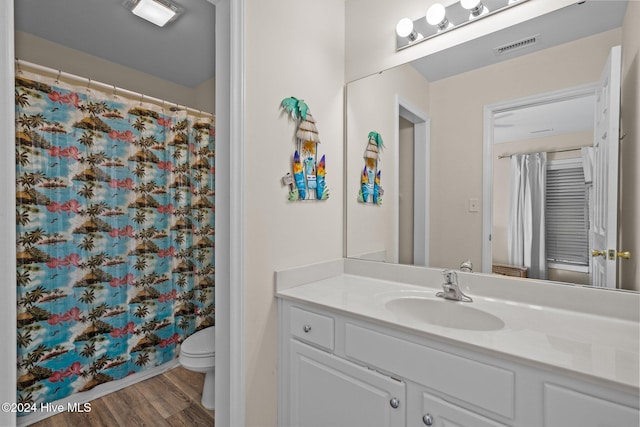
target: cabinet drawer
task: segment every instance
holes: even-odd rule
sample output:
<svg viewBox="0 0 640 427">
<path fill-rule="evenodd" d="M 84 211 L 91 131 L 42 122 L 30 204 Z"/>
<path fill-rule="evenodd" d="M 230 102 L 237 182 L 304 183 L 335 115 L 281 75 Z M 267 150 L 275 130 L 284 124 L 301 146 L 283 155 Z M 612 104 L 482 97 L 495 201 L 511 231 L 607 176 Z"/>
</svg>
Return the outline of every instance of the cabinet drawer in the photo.
<svg viewBox="0 0 640 427">
<path fill-rule="evenodd" d="M 544 403 L 545 427 L 579 426 L 584 427 L 635 427 L 640 425 L 640 413 L 637 408 L 633 408 L 555 385 L 546 383 L 544 387 Z"/>
<path fill-rule="evenodd" d="M 409 378 L 422 385 L 506 418 L 513 419 L 515 410 L 515 373 L 508 370 L 390 336 L 351 324 L 346 324 L 346 345 L 345 352 L 347 356 L 401 377 Z"/>
<path fill-rule="evenodd" d="M 311 312 L 307 310 L 296 307 L 291 307 L 290 312 L 290 334 L 295 337 L 309 343 L 315 344 L 330 351 L 334 350 L 334 319 L 331 317 Z"/>
</svg>

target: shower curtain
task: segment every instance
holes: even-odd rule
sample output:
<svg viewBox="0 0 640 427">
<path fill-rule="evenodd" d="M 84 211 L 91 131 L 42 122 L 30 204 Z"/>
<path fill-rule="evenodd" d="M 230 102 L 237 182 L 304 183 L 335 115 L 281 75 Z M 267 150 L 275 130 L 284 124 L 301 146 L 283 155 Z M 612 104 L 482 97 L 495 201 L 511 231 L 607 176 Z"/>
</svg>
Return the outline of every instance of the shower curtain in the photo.
<svg viewBox="0 0 640 427">
<path fill-rule="evenodd" d="M 175 359 L 181 342 L 193 332 L 214 324 L 214 298 L 215 124 L 213 116 L 189 114 L 186 109 L 160 106 L 83 86 L 75 86 L 19 70 L 16 75 L 16 140 L 18 356 L 17 402 L 31 403 L 51 402 Z"/>
<path fill-rule="evenodd" d="M 545 220 L 546 163 L 547 159 L 546 153 L 518 154 L 511 156 L 510 183 L 510 198 L 508 234 L 508 248 L 509 264 L 516 266 L 524 266 L 528 268 L 527 277 L 542 279 L 547 279 L 545 235 L 546 226 Z"/>
</svg>

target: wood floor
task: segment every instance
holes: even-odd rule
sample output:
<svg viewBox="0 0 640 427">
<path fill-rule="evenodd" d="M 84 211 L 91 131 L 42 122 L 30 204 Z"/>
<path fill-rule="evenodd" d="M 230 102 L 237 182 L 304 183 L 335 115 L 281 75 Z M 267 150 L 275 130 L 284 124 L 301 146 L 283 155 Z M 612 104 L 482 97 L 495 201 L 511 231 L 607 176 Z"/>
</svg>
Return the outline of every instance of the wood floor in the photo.
<svg viewBox="0 0 640 427">
<path fill-rule="evenodd" d="M 214 411 L 205 409 L 200 403 L 204 374 L 192 372 L 179 366 L 164 373 L 105 396 L 91 402 L 91 411 L 83 413 L 61 413 L 31 425 L 35 427 L 122 427 L 140 426 L 159 427 L 214 427 Z"/>
</svg>

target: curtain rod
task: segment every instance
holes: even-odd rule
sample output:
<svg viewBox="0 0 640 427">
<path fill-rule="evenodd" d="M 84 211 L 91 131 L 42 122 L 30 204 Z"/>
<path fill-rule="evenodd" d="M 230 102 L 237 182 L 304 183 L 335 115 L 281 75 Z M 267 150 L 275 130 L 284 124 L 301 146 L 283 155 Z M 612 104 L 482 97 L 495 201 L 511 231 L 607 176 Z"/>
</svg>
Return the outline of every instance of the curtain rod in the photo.
<svg viewBox="0 0 640 427">
<path fill-rule="evenodd" d="M 15 60 L 17 69 L 16 74 L 21 74 L 23 66 L 34 71 L 42 72 L 57 76 L 56 81 L 62 77 L 66 79 L 73 80 L 87 84 L 87 89 L 94 88 L 106 91 L 112 91 L 114 95 L 124 95 L 133 99 L 138 98 L 142 102 L 149 102 L 161 105 L 175 105 L 177 108 L 186 110 L 188 112 L 208 117 L 215 118 L 215 115 L 201 110 L 197 110 L 189 107 L 179 105 L 178 103 L 166 101 L 140 93 L 118 87 L 73 74 L 41 65 L 22 60 L 16 57 Z"/>
<path fill-rule="evenodd" d="M 582 147 L 569 148 L 565 149 L 551 150 L 545 151 L 548 153 L 554 153 L 567 152 L 580 150 L 583 148 L 588 147 L 590 146 L 580 146 Z M 517 154 L 532 154 L 537 152 L 528 152 L 526 153 L 515 153 L 499 155 L 497 159 L 509 158 Z"/>
</svg>

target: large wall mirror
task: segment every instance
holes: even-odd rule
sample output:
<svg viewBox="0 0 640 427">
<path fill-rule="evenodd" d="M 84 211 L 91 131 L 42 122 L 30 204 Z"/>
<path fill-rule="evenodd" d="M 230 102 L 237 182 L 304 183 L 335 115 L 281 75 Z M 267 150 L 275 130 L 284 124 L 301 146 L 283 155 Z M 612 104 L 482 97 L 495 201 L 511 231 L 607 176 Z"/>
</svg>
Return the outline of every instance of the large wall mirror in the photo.
<svg viewBox="0 0 640 427">
<path fill-rule="evenodd" d="M 619 218 L 612 236 L 638 232 L 637 219 L 619 215 L 621 201 L 613 202 L 609 213 L 599 213 L 603 205 L 601 193 L 594 194 L 593 171 L 605 168 L 592 158 L 599 138 L 608 133 L 599 117 L 607 110 L 616 116 L 608 118 L 617 131 L 619 113 L 597 103 L 615 88 L 601 88 L 615 80 L 605 76 L 616 47 L 625 44 L 623 26 L 629 8 L 627 1 L 581 1 L 517 25 L 349 83 L 346 92 L 346 257 L 446 268 L 459 268 L 463 262 L 470 260 L 477 272 L 506 274 L 569 283 L 638 291 L 638 285 L 620 278 L 620 263 L 628 263 L 637 270 L 637 253 L 626 259 L 625 248 L 616 246 L 613 281 L 605 282 L 600 264 L 611 255 L 604 243 L 598 242 L 598 215 Z M 542 261 L 515 261 L 510 248 L 517 240 L 514 210 L 514 167 L 529 153 L 543 154 L 545 219 L 538 244 L 545 247 Z M 360 196 L 369 133 L 375 130 L 384 142 L 377 155 L 376 168 L 380 173 L 378 184 L 384 190 L 381 203 L 363 203 Z M 573 197 L 562 193 L 553 200 L 554 186 L 568 188 L 570 171 L 576 171 L 582 199 L 573 204 L 550 208 Z M 564 214 L 571 210 L 584 220 L 577 232 L 565 237 Z M 637 183 L 609 190 L 627 202 L 637 198 Z M 609 159 L 621 171 L 628 166 L 623 160 Z"/>
</svg>

